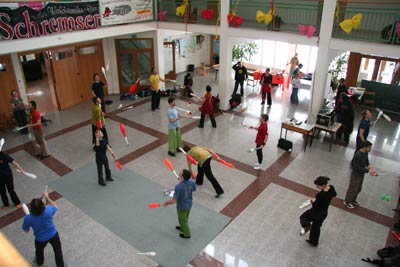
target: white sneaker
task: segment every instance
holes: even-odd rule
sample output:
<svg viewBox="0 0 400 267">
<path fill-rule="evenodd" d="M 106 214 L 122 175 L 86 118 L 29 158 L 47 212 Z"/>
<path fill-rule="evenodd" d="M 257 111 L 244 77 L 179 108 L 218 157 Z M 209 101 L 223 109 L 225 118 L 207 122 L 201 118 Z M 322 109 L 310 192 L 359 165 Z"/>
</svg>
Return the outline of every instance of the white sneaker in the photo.
<svg viewBox="0 0 400 267">
<path fill-rule="evenodd" d="M 354 209 L 354 206 L 350 203 L 345 202 L 347 201 L 343 201 L 343 203 L 346 207 L 350 209 Z"/>
<path fill-rule="evenodd" d="M 259 163 L 255 163 L 254 166 L 259 166 L 260 164 Z"/>
<path fill-rule="evenodd" d="M 261 170 L 262 168 L 262 166 L 261 165 L 258 165 L 253 167 L 255 170 Z"/>
<path fill-rule="evenodd" d="M 300 235 L 302 236 L 305 235 L 306 231 L 305 228 L 302 227 L 300 231 Z"/>
</svg>

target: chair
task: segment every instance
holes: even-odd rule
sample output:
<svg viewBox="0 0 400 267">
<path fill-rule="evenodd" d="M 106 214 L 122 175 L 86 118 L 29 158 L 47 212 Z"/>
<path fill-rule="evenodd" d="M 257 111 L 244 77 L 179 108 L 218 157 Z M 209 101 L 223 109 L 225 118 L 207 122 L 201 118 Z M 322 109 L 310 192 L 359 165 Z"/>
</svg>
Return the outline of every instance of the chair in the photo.
<svg viewBox="0 0 400 267">
<path fill-rule="evenodd" d="M 366 91 L 364 92 L 363 105 L 368 106 L 374 107 L 375 106 L 375 102 L 374 100 L 376 93 L 377 92 Z"/>
</svg>

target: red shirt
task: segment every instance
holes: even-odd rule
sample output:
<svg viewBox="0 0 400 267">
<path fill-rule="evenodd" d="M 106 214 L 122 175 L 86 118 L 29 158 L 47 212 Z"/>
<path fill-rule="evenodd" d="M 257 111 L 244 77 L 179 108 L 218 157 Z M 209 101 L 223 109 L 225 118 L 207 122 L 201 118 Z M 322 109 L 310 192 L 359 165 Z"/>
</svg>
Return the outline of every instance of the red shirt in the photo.
<svg viewBox="0 0 400 267">
<path fill-rule="evenodd" d="M 36 109 L 32 112 L 31 117 L 31 124 L 36 124 L 37 122 L 41 122 L 41 117 L 40 112 Z M 31 127 L 35 129 L 39 129 L 43 128 L 42 124 L 41 124 L 37 126 L 36 126 Z"/>
<path fill-rule="evenodd" d="M 258 130 L 255 142 L 258 145 L 263 145 L 264 143 L 265 138 L 268 134 L 268 126 L 266 122 L 262 122 L 264 123 L 261 123 L 258 129 Z"/>
</svg>

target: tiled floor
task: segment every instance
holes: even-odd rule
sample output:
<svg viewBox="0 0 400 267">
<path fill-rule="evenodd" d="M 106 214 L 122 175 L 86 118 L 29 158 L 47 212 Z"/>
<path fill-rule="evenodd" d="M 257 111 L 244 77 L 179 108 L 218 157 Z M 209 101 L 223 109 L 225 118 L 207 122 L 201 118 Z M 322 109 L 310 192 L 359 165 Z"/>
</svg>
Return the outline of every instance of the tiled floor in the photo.
<svg viewBox="0 0 400 267">
<path fill-rule="evenodd" d="M 397 122 L 380 121 L 370 133 L 374 145 L 369 161 L 383 174 L 379 177 L 366 176 L 363 190 L 358 197 L 363 207 L 351 211 L 343 207 L 341 202 L 346 192 L 350 173 L 349 162 L 354 152 L 355 132 L 348 147 L 334 145 L 329 153 L 328 143 L 321 138 L 314 140 L 312 147 L 303 152 L 303 138 L 300 134 L 289 132 L 288 137 L 294 144 L 293 152 L 289 154 L 276 147 L 280 132 L 280 122 L 289 117 L 305 121 L 310 98 L 308 84 L 303 84 L 299 93 L 300 105 L 289 105 L 290 91 L 274 88 L 272 108 L 268 109 L 260 105 L 260 96 L 255 93 L 258 88 L 247 87 L 244 103 L 238 110 L 221 114 L 216 118 L 218 126 L 215 130 L 207 120 L 204 129 L 197 128 L 198 120 L 182 120 L 183 141 L 192 144 L 208 146 L 236 166 L 232 170 L 214 161 L 211 168 L 225 191 L 223 199 L 214 199 L 215 192 L 207 179 L 194 195 L 195 201 L 232 218 L 231 222 L 188 266 L 205 266 L 256 267 L 271 266 L 364 266 L 360 259 L 364 257 L 375 257 L 375 252 L 386 244 L 394 242 L 389 233 L 390 227 L 395 220 L 392 209 L 398 207 L 399 141 L 400 128 Z M 52 157 L 42 161 L 35 159 L 31 139 L 13 133 L 9 130 L 0 133 L 6 140 L 5 148 L 26 170 L 38 174 L 36 181 L 14 172 L 16 190 L 22 201 L 29 202 L 31 198 L 38 197 L 47 183 L 94 160 L 91 148 L 90 103 L 84 103 L 67 110 L 45 115 L 54 121 L 44 128 Z M 174 187 L 176 180 L 161 162 L 167 155 L 167 137 L 166 98 L 161 98 L 161 110 L 151 112 L 149 99 L 125 100 L 121 102 L 117 96 L 109 96 L 114 102 L 107 108 L 109 115 L 106 125 L 112 147 L 124 166 L 168 188 Z M 159 266 L 156 262 L 145 256 L 137 255 L 137 249 L 129 245 L 68 201 L 59 196 L 60 211 L 55 219 L 62 241 L 65 255 L 70 267 L 81 266 L 89 267 L 108 266 Z M 338 198 L 334 200 L 322 229 L 319 248 L 312 248 L 305 241 L 306 237 L 299 236 L 299 216 L 302 211 L 297 208 L 304 200 L 314 196 L 316 192 L 312 182 L 319 174 L 331 177 L 338 193 Z M 23 212 L 12 207 L 8 212 L 0 211 L 0 228 L 27 259 L 31 260 L 34 254 L 32 234 L 26 234 L 20 229 Z M 270 115 L 268 143 L 264 149 L 263 170 L 252 169 L 256 159 L 255 153 L 247 153 L 248 149 L 254 147 L 255 131 L 242 127 L 242 123 L 256 125 L 259 115 L 265 111 Z M 195 94 L 203 95 L 205 85 L 211 84 L 215 95 L 219 90 L 212 73 L 207 76 L 194 76 Z M 185 98 L 178 98 L 177 106 L 190 110 L 198 116 L 198 104 L 188 104 Z M 176 169 L 186 168 L 186 160 L 181 153 L 174 158 L 169 157 Z M 120 121 L 126 125 L 130 146 L 126 146 L 119 129 Z M 54 266 L 53 251 L 46 249 L 46 266 Z M 382 192 L 392 196 L 391 201 L 387 202 L 380 199 Z M 120 103 L 125 107 L 133 104 L 134 109 L 116 109 Z M 183 74 L 176 80 L 183 81 Z M 358 125 L 359 114 L 354 122 Z M 239 109 L 247 107 L 242 114 Z M 362 108 L 357 108 L 358 115 Z"/>
</svg>

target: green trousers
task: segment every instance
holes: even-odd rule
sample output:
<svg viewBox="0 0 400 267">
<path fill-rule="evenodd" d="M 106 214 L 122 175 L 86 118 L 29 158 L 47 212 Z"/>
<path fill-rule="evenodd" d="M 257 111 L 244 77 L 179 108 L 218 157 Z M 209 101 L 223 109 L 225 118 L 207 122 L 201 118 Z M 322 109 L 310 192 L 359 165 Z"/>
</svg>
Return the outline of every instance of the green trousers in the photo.
<svg viewBox="0 0 400 267">
<path fill-rule="evenodd" d="M 168 142 L 169 148 L 169 152 L 174 153 L 176 153 L 178 148 L 178 147 L 182 147 L 182 143 L 180 127 L 176 129 L 169 129 L 168 135 L 169 134 Z"/>
<path fill-rule="evenodd" d="M 177 212 L 179 224 L 183 233 L 185 237 L 190 237 L 191 235 L 188 223 L 190 211 L 190 209 L 186 210 L 183 210 L 177 209 Z"/>
</svg>

